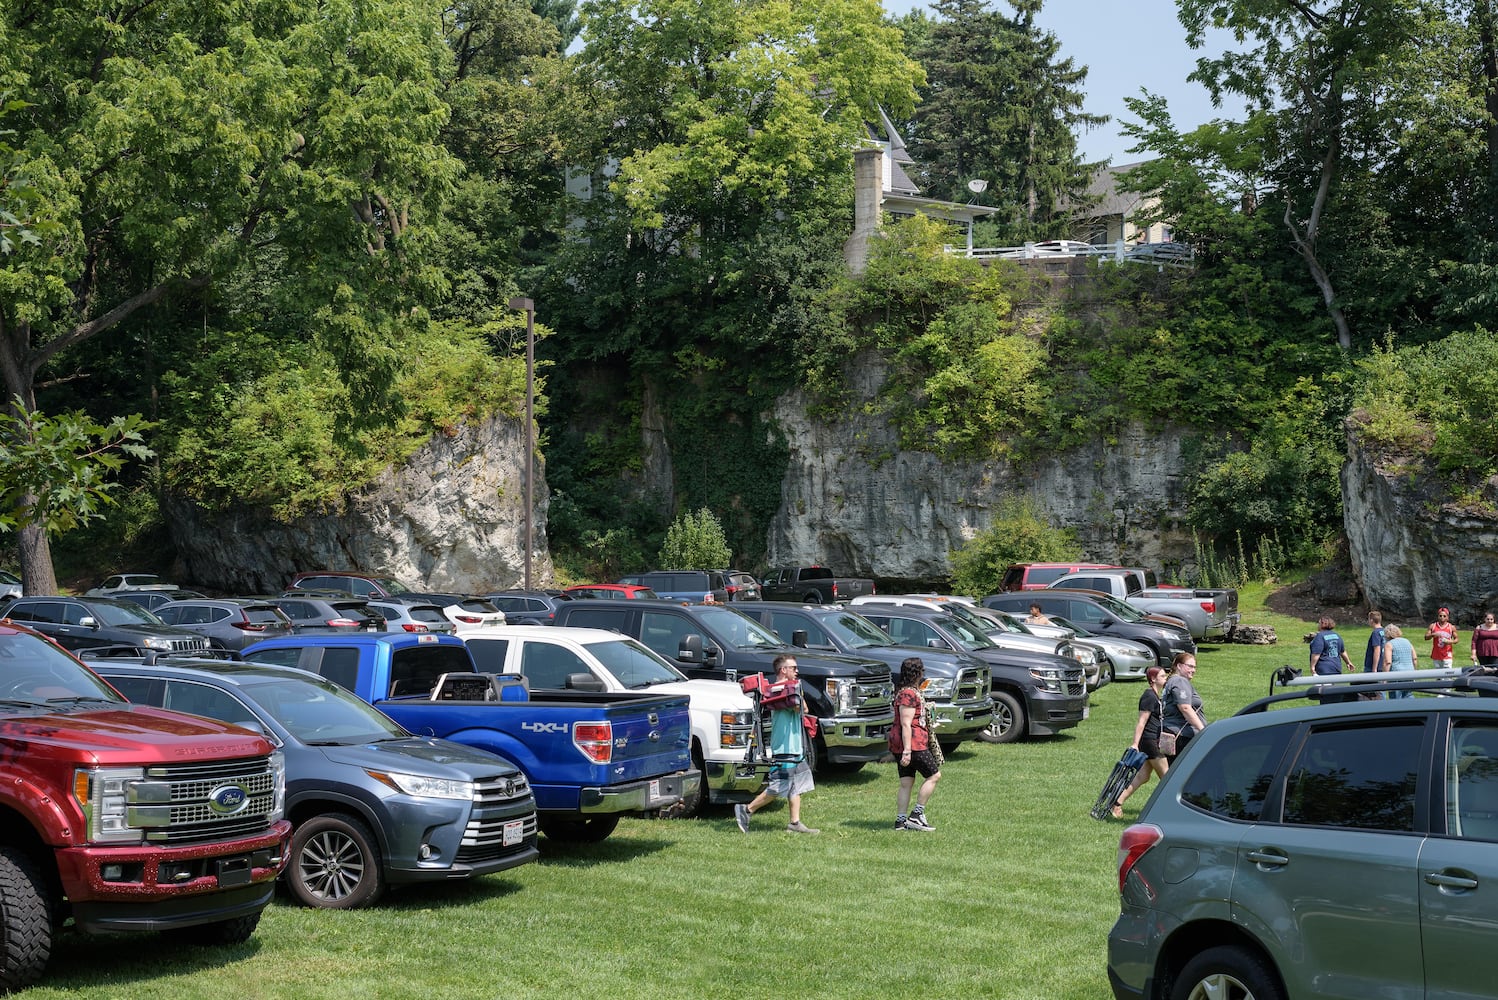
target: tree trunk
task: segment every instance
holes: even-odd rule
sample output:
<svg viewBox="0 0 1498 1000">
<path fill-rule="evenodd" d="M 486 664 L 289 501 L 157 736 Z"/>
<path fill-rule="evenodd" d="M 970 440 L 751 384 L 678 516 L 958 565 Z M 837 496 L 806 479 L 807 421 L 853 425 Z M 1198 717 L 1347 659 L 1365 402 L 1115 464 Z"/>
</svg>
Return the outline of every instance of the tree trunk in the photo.
<svg viewBox="0 0 1498 1000">
<path fill-rule="evenodd" d="M 18 533 L 18 544 L 24 593 L 28 595 L 49 595 L 59 593 L 50 551 L 50 544 L 45 525 L 32 524 L 21 529 Z M 27 505 L 34 503 L 35 497 L 26 497 Z"/>
</svg>

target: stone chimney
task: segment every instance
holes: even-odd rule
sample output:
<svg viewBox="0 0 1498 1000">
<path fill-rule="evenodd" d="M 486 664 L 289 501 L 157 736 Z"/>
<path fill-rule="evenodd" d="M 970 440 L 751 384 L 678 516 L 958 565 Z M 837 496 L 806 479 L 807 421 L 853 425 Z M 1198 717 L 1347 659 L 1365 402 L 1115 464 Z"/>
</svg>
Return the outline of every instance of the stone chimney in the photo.
<svg viewBox="0 0 1498 1000">
<path fill-rule="evenodd" d="M 883 188 L 883 149 L 878 147 L 856 149 L 854 154 L 855 206 L 854 229 L 844 247 L 844 255 L 849 268 L 856 274 L 862 273 L 867 264 L 869 241 L 879 229 L 882 214 Z"/>
</svg>

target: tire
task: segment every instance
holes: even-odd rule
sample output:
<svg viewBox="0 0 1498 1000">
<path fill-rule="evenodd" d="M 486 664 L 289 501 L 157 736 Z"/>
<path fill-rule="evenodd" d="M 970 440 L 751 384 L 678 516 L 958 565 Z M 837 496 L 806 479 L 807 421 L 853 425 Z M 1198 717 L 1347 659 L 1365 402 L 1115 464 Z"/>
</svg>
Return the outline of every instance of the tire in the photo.
<svg viewBox="0 0 1498 1000">
<path fill-rule="evenodd" d="M 541 819 L 539 823 L 540 829 L 549 839 L 558 843 L 599 843 L 608 838 L 619 824 L 620 816 L 616 814 L 610 814 L 589 817 L 581 820 Z"/>
<path fill-rule="evenodd" d="M 1172 985 L 1170 1000 L 1286 1000 L 1286 996 L 1276 977 L 1262 958 L 1258 954 L 1236 946 L 1219 946 L 1205 950 L 1188 961 Z"/>
<path fill-rule="evenodd" d="M 250 938 L 257 927 L 261 914 L 257 912 L 252 915 L 171 930 L 167 935 L 174 941 L 182 944 L 196 946 L 232 946 L 242 944 Z"/>
<path fill-rule="evenodd" d="M 1016 742 L 1027 732 L 1028 724 L 1025 711 L 1021 703 L 1013 696 L 1005 692 L 994 692 L 992 696 L 994 707 L 993 718 L 988 727 L 978 734 L 978 739 L 983 742 L 994 744 L 1004 744 Z"/>
<path fill-rule="evenodd" d="M 371 905 L 383 895 L 386 887 L 379 848 L 373 834 L 361 820 L 346 814 L 331 813 L 312 817 L 298 826 L 292 838 L 290 857 L 284 876 L 292 895 L 303 905 L 315 908 L 353 909 Z"/>
<path fill-rule="evenodd" d="M 803 596 L 802 603 L 812 605 L 820 604 L 823 602 L 822 595 L 818 592 L 813 592 Z"/>
<path fill-rule="evenodd" d="M 1108 683 L 1111 684 L 1117 681 L 1116 669 L 1111 658 L 1104 657 L 1105 659 Z"/>
<path fill-rule="evenodd" d="M 52 898 L 40 869 L 28 855 L 12 846 L 0 847 L 0 991 L 9 992 L 25 988 L 40 979 L 50 957 L 54 926 Z"/>
</svg>

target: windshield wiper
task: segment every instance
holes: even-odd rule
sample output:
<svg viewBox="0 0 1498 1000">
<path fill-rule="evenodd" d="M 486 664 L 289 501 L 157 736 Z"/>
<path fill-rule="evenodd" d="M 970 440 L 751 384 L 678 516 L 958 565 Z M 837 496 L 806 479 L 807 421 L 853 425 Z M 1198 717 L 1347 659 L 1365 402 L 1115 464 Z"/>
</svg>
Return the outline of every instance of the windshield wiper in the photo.
<svg viewBox="0 0 1498 1000">
<path fill-rule="evenodd" d="M 46 699 L 46 704 L 62 704 L 75 705 L 81 703 L 96 703 L 121 704 L 117 699 L 99 695 L 79 695 L 75 696 L 55 697 Z"/>
</svg>

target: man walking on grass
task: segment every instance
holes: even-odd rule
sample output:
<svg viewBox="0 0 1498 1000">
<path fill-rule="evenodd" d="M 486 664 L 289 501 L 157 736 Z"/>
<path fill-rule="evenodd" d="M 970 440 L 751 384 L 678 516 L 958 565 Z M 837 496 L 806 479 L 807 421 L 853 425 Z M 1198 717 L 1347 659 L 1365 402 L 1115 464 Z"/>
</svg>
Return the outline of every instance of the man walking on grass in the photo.
<svg viewBox="0 0 1498 1000">
<path fill-rule="evenodd" d="M 801 820 L 801 797 L 814 788 L 812 773 L 807 757 L 802 719 L 804 703 L 798 689 L 789 707 L 771 710 L 771 749 L 774 760 L 767 786 L 750 803 L 735 805 L 735 820 L 740 831 L 747 834 L 751 815 L 781 796 L 787 798 L 789 806 L 788 832 L 803 834 L 819 834 L 820 830 L 808 827 Z M 798 667 L 794 655 L 784 654 L 774 660 L 778 682 L 798 685 Z"/>
</svg>

